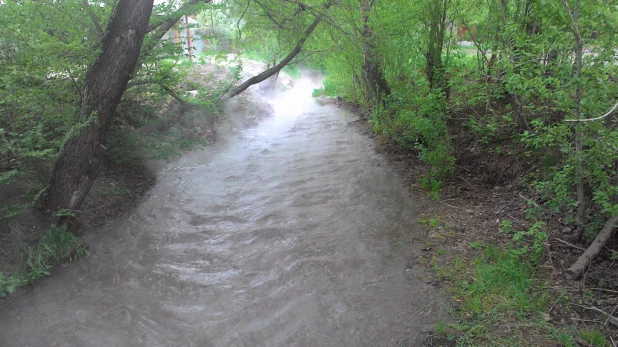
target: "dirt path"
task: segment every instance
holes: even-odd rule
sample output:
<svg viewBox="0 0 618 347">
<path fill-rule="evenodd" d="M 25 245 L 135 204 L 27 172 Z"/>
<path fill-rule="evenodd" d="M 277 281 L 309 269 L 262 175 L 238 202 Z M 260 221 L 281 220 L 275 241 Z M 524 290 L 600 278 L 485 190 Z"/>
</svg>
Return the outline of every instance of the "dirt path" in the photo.
<svg viewBox="0 0 618 347">
<path fill-rule="evenodd" d="M 90 257 L 57 270 L 52 276 L 43 279 L 31 290 L 22 290 L 0 306 L 0 346 L 128 346 L 291 346 L 419 346 L 426 332 L 433 330 L 443 315 L 444 300 L 438 289 L 422 280 L 426 274 L 413 262 L 421 246 L 404 247 L 397 240 L 420 233 L 414 217 L 417 207 L 397 175 L 387 167 L 385 159 L 375 153 L 370 141 L 349 124 L 356 118 L 331 105 L 319 106 L 310 99 L 312 84 L 300 83 L 293 91 L 275 102 L 275 116 L 254 128 L 238 133 L 230 132 L 224 140 L 202 152 L 194 152 L 158 170 L 158 182 L 137 208 L 112 224 L 86 235 L 92 248 Z"/>
</svg>

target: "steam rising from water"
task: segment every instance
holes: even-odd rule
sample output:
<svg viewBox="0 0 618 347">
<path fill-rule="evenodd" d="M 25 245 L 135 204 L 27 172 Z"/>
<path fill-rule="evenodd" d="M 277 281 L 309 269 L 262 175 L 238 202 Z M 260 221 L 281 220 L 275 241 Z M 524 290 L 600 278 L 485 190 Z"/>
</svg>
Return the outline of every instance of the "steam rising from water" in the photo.
<svg viewBox="0 0 618 347">
<path fill-rule="evenodd" d="M 313 90 L 321 87 L 321 81 L 317 80 L 317 78 L 303 77 L 295 81 L 293 87 L 287 91 L 276 93 L 268 102 L 272 104 L 275 111 L 275 117 L 281 119 L 293 119 L 306 112 L 315 108 L 317 105 L 312 96 Z"/>
</svg>

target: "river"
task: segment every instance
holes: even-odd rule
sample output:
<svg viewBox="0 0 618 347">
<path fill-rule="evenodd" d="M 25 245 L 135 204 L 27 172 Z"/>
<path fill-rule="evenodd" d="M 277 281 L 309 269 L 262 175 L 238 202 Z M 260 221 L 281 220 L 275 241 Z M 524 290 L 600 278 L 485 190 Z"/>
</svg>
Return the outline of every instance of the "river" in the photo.
<svg viewBox="0 0 618 347">
<path fill-rule="evenodd" d="M 222 140 L 202 151 L 191 152 L 158 168 L 157 183 L 133 210 L 105 227 L 85 233 L 85 240 L 90 246 L 90 256 L 53 270 L 53 274 L 36 282 L 32 288 L 19 290 L 0 306 L 0 346 L 419 346 L 426 332 L 434 330 L 439 319 L 444 318 L 444 298 L 439 289 L 423 281 L 423 271 L 411 260 L 421 248 L 396 242 L 397 236 L 418 234 L 416 203 L 401 181 L 378 153 L 374 152 L 371 141 L 350 124 L 357 118 L 334 105 L 319 106 L 311 98 L 312 83 L 303 80 L 291 91 L 273 100 L 275 115 L 247 130 L 222 132 Z"/>
</svg>

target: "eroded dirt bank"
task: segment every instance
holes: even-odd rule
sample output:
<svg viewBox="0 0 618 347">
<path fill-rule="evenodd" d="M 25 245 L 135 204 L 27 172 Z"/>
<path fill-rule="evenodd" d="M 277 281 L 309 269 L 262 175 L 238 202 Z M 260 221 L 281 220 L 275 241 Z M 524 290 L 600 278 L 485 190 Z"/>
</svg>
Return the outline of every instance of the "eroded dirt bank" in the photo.
<svg viewBox="0 0 618 347">
<path fill-rule="evenodd" d="M 350 124 L 357 118 L 332 105 L 320 106 L 309 99 L 313 85 L 300 83 L 292 92 L 274 102 L 275 116 L 248 130 L 223 132 L 218 143 L 158 168 L 157 184 L 143 199 L 141 204 L 116 222 L 85 235 L 92 255 L 56 271 L 54 275 L 41 280 L 33 289 L 21 290 L 0 306 L 0 345 L 65 345 L 98 346 L 124 345 L 167 346 L 290 346 L 365 346 L 420 345 L 425 333 L 432 330 L 443 315 L 444 298 L 414 261 L 423 246 L 403 246 L 400 240 L 418 235 L 420 227 L 415 223 L 417 207 L 401 180 L 387 167 L 385 159 L 374 152 L 371 142 Z"/>
</svg>

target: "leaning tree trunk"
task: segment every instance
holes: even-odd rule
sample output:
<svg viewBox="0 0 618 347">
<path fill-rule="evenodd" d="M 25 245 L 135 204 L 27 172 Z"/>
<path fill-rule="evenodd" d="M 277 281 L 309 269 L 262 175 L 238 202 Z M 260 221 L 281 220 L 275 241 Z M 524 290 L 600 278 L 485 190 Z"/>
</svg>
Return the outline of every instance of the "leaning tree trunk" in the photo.
<svg viewBox="0 0 618 347">
<path fill-rule="evenodd" d="M 612 216 L 606 223 L 593 242 L 589 247 L 570 268 L 565 271 L 565 274 L 568 279 L 575 280 L 579 279 L 584 273 L 601 251 L 614 232 L 615 227 L 618 222 L 618 216 Z"/>
<path fill-rule="evenodd" d="M 58 224 L 64 224 L 68 218 L 62 212 L 73 212 L 77 211 L 87 195 L 101 168 L 103 152 L 105 148 L 103 144 L 114 112 L 120 101 L 137 63 L 153 6 L 153 0 L 119 0 L 108 26 L 102 42 L 102 51 L 98 59 L 90 68 L 86 75 L 85 86 L 82 92 L 83 102 L 81 113 L 77 119 L 76 134 L 68 140 L 54 165 L 45 199 L 43 203 L 44 207 L 56 213 L 61 212 Z"/>
</svg>

